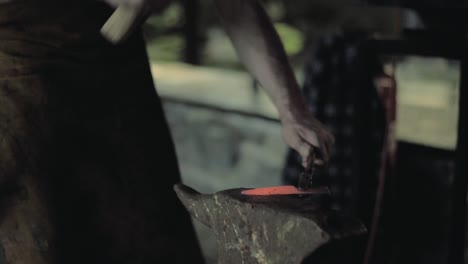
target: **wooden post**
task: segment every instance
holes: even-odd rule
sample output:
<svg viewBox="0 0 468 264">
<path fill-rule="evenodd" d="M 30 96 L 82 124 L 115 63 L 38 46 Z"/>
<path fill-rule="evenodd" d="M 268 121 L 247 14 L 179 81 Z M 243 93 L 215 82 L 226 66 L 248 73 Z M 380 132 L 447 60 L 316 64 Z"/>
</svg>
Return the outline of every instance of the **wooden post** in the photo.
<svg viewBox="0 0 468 264">
<path fill-rule="evenodd" d="M 456 154 L 456 166 L 455 177 L 453 183 L 454 188 L 453 193 L 452 227 L 451 234 L 451 244 L 449 247 L 449 259 L 448 263 L 459 264 L 464 263 L 464 256 L 466 241 L 466 226 L 467 200 L 468 172 L 468 166 L 466 158 L 468 153 L 468 139 L 467 135 L 468 129 L 468 124 L 467 120 L 468 112 L 468 56 L 467 56 L 466 48 L 463 51 L 461 67 L 461 80 L 459 102 L 459 112 L 458 135 Z M 462 46 L 466 47 L 466 42 L 467 41 L 463 41 L 465 44 Z"/>
<path fill-rule="evenodd" d="M 184 11 L 184 16 L 185 20 L 183 28 L 184 37 L 185 41 L 185 46 L 183 56 L 183 60 L 188 63 L 198 65 L 201 63 L 200 56 L 200 47 L 201 49 L 200 40 L 200 21 L 199 16 L 200 12 L 200 0 L 182 0 Z"/>
</svg>

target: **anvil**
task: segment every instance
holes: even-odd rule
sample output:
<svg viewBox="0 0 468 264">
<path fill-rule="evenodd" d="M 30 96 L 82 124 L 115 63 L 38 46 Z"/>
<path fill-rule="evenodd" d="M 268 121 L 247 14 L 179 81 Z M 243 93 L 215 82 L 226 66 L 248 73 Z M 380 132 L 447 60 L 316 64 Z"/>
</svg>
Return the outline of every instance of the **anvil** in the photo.
<svg viewBox="0 0 468 264">
<path fill-rule="evenodd" d="M 174 188 L 179 198 L 192 216 L 213 230 L 217 238 L 218 254 L 218 264 L 298 264 L 318 248 L 332 241 L 365 234 L 366 229 L 359 220 L 342 214 L 329 208 L 327 201 L 328 194 L 311 194 L 306 196 L 292 195 L 277 195 L 253 196 L 241 194 L 248 189 L 242 188 L 226 190 L 211 194 L 202 194 L 184 184 L 177 184 Z"/>
</svg>

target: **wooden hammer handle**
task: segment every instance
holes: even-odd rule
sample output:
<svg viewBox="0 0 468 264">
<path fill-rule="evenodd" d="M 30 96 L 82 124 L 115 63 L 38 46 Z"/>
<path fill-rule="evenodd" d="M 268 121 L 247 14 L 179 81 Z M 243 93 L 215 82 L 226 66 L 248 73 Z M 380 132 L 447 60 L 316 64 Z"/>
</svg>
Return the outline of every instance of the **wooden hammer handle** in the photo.
<svg viewBox="0 0 468 264">
<path fill-rule="evenodd" d="M 120 5 L 114 12 L 101 29 L 101 34 L 109 41 L 114 44 L 117 44 L 122 42 L 132 33 L 134 29 L 141 25 L 148 16 L 149 13 L 145 7 L 137 7 L 125 5 Z"/>
</svg>

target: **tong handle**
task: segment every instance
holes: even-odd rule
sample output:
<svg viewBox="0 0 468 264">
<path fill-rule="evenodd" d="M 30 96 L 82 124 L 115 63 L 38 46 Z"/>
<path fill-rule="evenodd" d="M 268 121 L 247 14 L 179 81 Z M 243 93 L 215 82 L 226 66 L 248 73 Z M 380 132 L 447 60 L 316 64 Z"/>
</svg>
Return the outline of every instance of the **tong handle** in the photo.
<svg viewBox="0 0 468 264">
<path fill-rule="evenodd" d="M 299 175 L 299 179 L 298 186 L 299 190 L 306 190 L 312 187 L 312 180 L 314 172 L 315 166 L 315 161 L 316 155 L 314 147 L 312 146 L 309 154 L 304 172 Z"/>
</svg>

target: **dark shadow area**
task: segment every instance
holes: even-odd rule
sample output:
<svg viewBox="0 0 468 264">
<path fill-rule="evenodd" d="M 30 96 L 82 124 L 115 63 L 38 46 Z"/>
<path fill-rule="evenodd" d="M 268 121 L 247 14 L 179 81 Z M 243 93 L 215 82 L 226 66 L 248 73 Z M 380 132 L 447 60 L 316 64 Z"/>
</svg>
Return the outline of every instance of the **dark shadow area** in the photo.
<svg viewBox="0 0 468 264">
<path fill-rule="evenodd" d="M 302 264 L 341 264 L 345 263 L 350 264 L 356 264 L 363 263 L 359 260 L 363 257 L 362 255 L 365 247 L 366 241 L 366 236 L 362 236 L 358 237 L 350 238 L 338 241 L 334 241 L 323 246 L 318 249 L 312 254 L 303 260 Z"/>
</svg>

